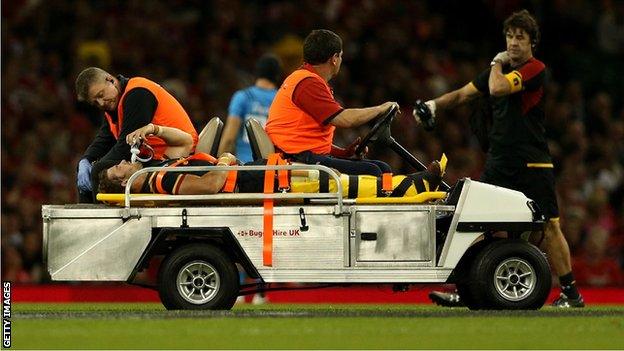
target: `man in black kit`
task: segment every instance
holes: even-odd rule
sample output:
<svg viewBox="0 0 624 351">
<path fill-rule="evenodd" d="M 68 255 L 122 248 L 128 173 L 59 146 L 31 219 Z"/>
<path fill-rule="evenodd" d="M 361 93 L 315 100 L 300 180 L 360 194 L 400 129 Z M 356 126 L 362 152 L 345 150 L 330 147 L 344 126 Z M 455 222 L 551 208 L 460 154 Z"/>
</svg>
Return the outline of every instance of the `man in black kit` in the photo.
<svg viewBox="0 0 624 351">
<path fill-rule="evenodd" d="M 545 64 L 533 57 L 533 53 L 539 41 L 539 28 L 535 20 L 527 10 L 514 13 L 505 20 L 503 30 L 506 40 L 506 50 L 497 54 L 491 62 L 490 67 L 484 71 L 474 80 L 461 88 L 424 103 L 418 103 L 414 111 L 414 116 L 419 123 L 435 118 L 436 110 L 450 109 L 483 96 L 487 98 L 492 110 L 492 125 L 487 135 L 489 144 L 484 172 L 480 181 L 524 192 L 526 196 L 536 201 L 546 218 L 542 248 L 546 252 L 554 272 L 558 275 L 561 287 L 561 296 L 552 303 L 557 307 L 584 307 L 584 302 L 576 287 L 572 271 L 569 247 L 560 227 L 552 159 L 548 148 L 543 124 L 544 117 Z M 463 306 L 462 302 L 456 293 L 431 292 L 430 299 L 443 306 Z"/>
</svg>

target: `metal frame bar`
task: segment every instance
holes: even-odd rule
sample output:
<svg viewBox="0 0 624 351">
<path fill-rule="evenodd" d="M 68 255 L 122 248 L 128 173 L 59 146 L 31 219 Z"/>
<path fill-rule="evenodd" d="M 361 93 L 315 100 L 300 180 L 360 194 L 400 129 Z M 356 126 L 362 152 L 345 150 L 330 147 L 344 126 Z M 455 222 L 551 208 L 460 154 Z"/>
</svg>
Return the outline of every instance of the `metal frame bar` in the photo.
<svg viewBox="0 0 624 351">
<path fill-rule="evenodd" d="M 158 172 L 164 170 L 171 172 L 196 171 L 228 171 L 235 170 L 239 171 L 243 170 L 256 171 L 279 170 L 316 170 L 326 172 L 335 180 L 337 191 L 334 193 L 281 193 L 265 194 L 261 193 L 237 194 L 228 194 L 194 195 L 159 195 L 135 197 L 138 200 L 150 200 L 154 201 L 163 200 L 213 200 L 236 199 L 304 199 L 308 198 L 313 199 L 336 199 L 337 203 L 337 214 L 341 214 L 343 210 L 343 189 L 340 177 L 335 171 L 328 167 L 321 165 L 289 165 L 267 166 L 193 166 L 171 167 L 150 167 L 144 168 L 132 174 L 127 183 L 125 189 L 124 201 L 126 210 L 130 209 L 130 204 L 134 196 L 129 192 L 133 183 L 140 175 L 152 172 Z"/>
</svg>

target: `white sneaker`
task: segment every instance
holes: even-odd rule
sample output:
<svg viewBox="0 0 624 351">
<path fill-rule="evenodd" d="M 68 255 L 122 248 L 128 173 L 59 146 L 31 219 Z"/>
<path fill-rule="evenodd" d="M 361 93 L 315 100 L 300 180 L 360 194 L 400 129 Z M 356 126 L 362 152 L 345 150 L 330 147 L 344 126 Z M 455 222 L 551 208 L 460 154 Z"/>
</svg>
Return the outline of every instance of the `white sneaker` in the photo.
<svg viewBox="0 0 624 351">
<path fill-rule="evenodd" d="M 262 296 L 259 294 L 255 294 L 251 302 L 254 305 L 260 305 L 268 303 L 268 299 L 266 296 Z"/>
<path fill-rule="evenodd" d="M 245 304 L 246 303 L 245 298 L 244 296 L 238 296 L 235 302 L 236 305 L 243 304 Z"/>
</svg>

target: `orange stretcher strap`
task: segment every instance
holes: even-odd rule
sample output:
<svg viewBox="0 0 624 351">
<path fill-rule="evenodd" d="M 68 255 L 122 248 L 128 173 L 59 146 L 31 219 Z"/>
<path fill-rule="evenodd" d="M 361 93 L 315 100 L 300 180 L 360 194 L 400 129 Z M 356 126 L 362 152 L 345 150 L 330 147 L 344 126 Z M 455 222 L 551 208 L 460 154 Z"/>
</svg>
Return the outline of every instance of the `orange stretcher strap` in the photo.
<svg viewBox="0 0 624 351">
<path fill-rule="evenodd" d="M 157 175 L 155 181 L 156 189 L 160 194 L 167 194 L 167 191 L 163 188 L 162 183 L 163 178 L 167 171 L 168 170 L 164 169 L 157 173 Z M 183 163 L 187 165 L 188 162 L 186 158 L 182 158 L 167 167 L 175 167 Z"/>
<path fill-rule="evenodd" d="M 386 194 L 391 194 L 393 191 L 393 184 L 392 182 L 393 178 L 392 173 L 383 173 L 382 176 L 382 191 Z"/>
<path fill-rule="evenodd" d="M 279 170 L 277 171 L 278 175 L 278 186 L 280 191 L 286 191 L 290 190 L 289 177 L 290 179 L 288 170 Z M 275 154 L 277 155 L 277 164 L 280 165 L 286 165 L 287 163 L 279 154 Z"/>
<path fill-rule="evenodd" d="M 273 199 L 264 199 L 264 210 L 263 212 L 264 216 L 263 244 L 263 265 L 270 267 L 272 266 L 273 237 Z"/>
<path fill-rule="evenodd" d="M 227 193 L 232 193 L 235 191 L 236 185 L 237 175 L 237 171 L 235 170 L 231 170 L 233 171 L 229 171 L 224 186 L 221 191 Z"/>
<path fill-rule="evenodd" d="M 272 266 L 273 240 L 273 207 L 274 203 L 273 199 L 265 199 L 263 203 L 263 209 L 264 207 L 263 216 L 263 265 L 268 266 Z M 269 194 L 273 193 L 274 188 L 275 170 L 265 170 L 264 189 L 264 194 Z M 274 153 L 269 155 L 267 163 L 267 166 L 277 165 L 279 161 L 279 155 Z"/>
<path fill-rule="evenodd" d="M 196 153 L 186 158 L 188 160 L 201 160 L 209 162 L 213 164 L 215 164 L 219 161 L 216 158 L 209 154 L 198 152 L 200 153 Z"/>
</svg>

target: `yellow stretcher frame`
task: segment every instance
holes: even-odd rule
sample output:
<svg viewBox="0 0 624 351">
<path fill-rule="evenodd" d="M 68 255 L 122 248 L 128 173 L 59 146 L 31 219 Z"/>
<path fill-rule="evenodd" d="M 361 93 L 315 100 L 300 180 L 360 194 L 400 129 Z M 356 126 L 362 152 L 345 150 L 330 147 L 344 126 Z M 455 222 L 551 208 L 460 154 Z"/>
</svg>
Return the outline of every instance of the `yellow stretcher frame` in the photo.
<svg viewBox="0 0 624 351">
<path fill-rule="evenodd" d="M 355 203 L 360 205 L 367 204 L 418 204 L 443 199 L 446 197 L 447 193 L 442 191 L 435 191 L 431 192 L 424 192 L 413 196 L 397 197 L 366 197 L 353 199 Z M 121 193 L 100 193 L 96 196 L 97 200 L 110 205 L 123 206 L 125 199 L 125 194 Z M 182 202 L 187 202 L 187 200 L 176 200 L 174 195 L 161 195 L 163 200 L 149 200 L 142 204 L 148 206 L 155 206 L 155 202 L 169 202 L 171 199 L 171 203 L 178 204 Z M 134 203 L 141 202 L 140 198 L 148 196 L 152 197 L 155 195 L 150 193 L 137 193 L 132 195 Z M 232 204 L 240 204 L 240 201 L 232 201 Z M 228 201 L 219 200 L 220 204 Z"/>
</svg>

